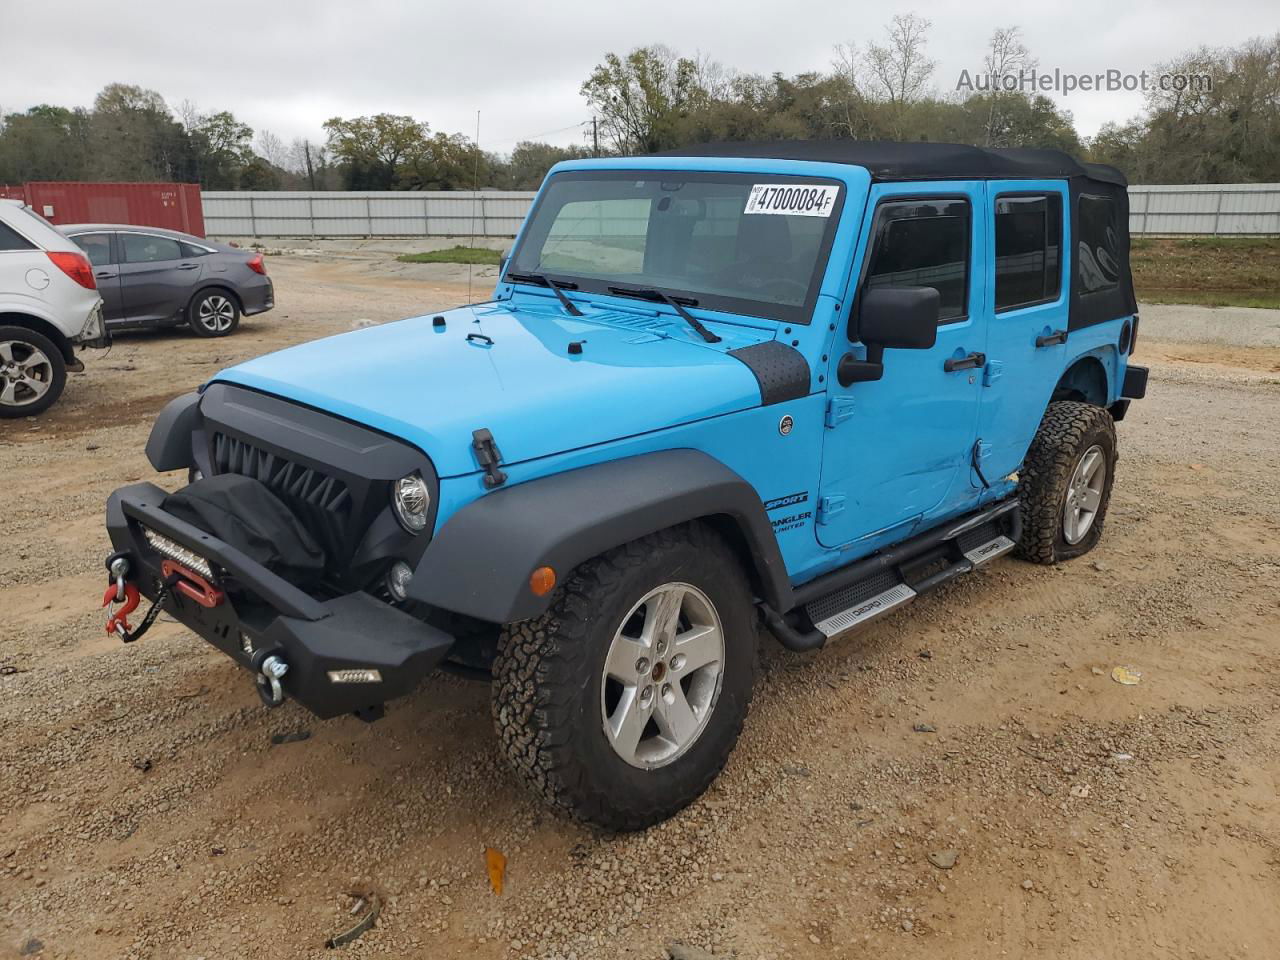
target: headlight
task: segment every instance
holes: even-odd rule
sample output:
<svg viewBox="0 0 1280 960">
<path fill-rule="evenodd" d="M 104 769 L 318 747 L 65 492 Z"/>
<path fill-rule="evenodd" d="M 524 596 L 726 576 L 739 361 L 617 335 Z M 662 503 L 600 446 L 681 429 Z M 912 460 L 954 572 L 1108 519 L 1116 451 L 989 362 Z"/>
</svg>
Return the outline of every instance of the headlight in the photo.
<svg viewBox="0 0 1280 960">
<path fill-rule="evenodd" d="M 396 517 L 405 529 L 411 533 L 420 533 L 426 528 L 430 503 L 430 494 L 427 484 L 419 473 L 415 472 L 396 481 L 392 489 L 392 504 Z"/>
</svg>

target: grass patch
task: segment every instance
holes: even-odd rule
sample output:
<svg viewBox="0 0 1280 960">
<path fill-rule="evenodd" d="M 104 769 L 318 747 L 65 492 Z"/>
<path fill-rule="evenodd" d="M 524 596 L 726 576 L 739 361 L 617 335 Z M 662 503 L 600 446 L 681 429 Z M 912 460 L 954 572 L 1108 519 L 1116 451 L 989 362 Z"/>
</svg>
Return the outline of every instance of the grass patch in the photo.
<svg viewBox="0 0 1280 960">
<path fill-rule="evenodd" d="M 1260 237 L 1241 237 L 1147 238 L 1133 238 L 1131 249 L 1131 263 L 1137 297 L 1147 302 L 1280 308 L 1280 238 Z"/>
<path fill-rule="evenodd" d="M 460 246 L 450 248 L 419 253 L 403 254 L 396 258 L 398 262 L 413 263 L 433 263 L 497 265 L 501 262 L 502 251 L 497 250 Z"/>
</svg>

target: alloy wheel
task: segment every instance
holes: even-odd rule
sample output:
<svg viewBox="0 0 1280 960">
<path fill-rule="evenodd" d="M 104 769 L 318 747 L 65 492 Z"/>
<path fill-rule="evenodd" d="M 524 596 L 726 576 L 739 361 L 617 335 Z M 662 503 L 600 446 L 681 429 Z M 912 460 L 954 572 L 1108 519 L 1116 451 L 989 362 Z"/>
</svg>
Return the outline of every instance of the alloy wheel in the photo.
<svg viewBox="0 0 1280 960">
<path fill-rule="evenodd" d="M 230 329 L 235 317 L 234 305 L 226 297 L 219 295 L 211 295 L 204 298 L 200 303 L 197 309 L 197 317 L 202 326 L 211 332 L 222 333 Z"/>
<path fill-rule="evenodd" d="M 54 376 L 53 363 L 43 351 L 31 344 L 18 340 L 0 341 L 0 404 L 11 407 L 23 407 L 31 405 L 43 398 L 53 384 Z"/>
<path fill-rule="evenodd" d="M 1068 544 L 1075 545 L 1081 542 L 1093 526 L 1100 507 L 1107 477 L 1106 455 L 1100 445 L 1095 444 L 1087 449 L 1077 464 L 1067 488 L 1063 514 L 1063 536 Z"/>
<path fill-rule="evenodd" d="M 704 592 L 689 583 L 666 583 L 649 592 L 631 609 L 616 632 L 606 656 L 601 684 L 601 715 L 606 736 L 617 755 L 630 765 L 650 770 L 671 763 L 687 751 L 704 731 L 721 688 L 725 650 L 724 630 L 714 606 Z"/>
</svg>

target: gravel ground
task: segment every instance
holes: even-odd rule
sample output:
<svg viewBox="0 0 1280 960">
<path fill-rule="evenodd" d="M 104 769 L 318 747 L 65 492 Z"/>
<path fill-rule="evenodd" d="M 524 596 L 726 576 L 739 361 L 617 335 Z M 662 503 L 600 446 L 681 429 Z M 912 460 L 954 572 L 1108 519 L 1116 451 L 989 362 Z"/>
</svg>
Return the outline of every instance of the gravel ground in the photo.
<svg viewBox="0 0 1280 960">
<path fill-rule="evenodd" d="M 736 754 L 708 795 L 674 820 L 636 836 L 606 836 L 552 816 L 512 779 L 495 751 L 484 686 L 435 677 L 372 726 L 351 718 L 320 723 L 293 705 L 265 712 L 244 674 L 177 624 L 161 623 L 144 641 L 126 648 L 101 633 L 102 504 L 112 487 L 151 475 L 141 449 L 160 406 L 225 364 L 295 341 L 462 301 L 457 272 L 365 255 L 296 254 L 270 260 L 282 306 L 223 342 L 176 334 L 121 338 L 43 419 L 0 424 L 0 479 L 10 504 L 0 561 L 5 618 L 0 666 L 0 956 L 183 958 L 331 958 L 323 940 L 354 923 L 352 894 L 376 893 L 384 905 L 377 925 L 344 950 L 357 956 L 696 958 L 926 957 L 1267 957 L 1280 939 L 1280 653 L 1280 519 L 1280 349 L 1159 342 L 1157 322 L 1145 326 L 1139 358 L 1154 365 L 1150 394 L 1119 427 L 1122 461 L 1105 539 L 1090 557 L 1048 570 L 1006 558 L 811 656 L 793 656 L 767 643 L 755 706 Z M 495 896 L 484 873 L 486 846 L 507 855 L 506 890 Z M 1117 664 L 1142 672 L 1135 687 L 1111 679 Z M 273 746 L 273 735 L 310 735 Z"/>
</svg>

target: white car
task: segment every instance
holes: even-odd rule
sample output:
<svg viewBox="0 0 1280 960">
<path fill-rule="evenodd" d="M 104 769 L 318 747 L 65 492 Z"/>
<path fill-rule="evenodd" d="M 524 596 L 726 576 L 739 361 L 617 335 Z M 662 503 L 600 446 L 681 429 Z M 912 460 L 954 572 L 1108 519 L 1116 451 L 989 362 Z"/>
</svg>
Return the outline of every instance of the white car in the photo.
<svg viewBox="0 0 1280 960">
<path fill-rule="evenodd" d="M 67 371 L 82 372 L 84 364 L 75 357 L 74 347 L 104 347 L 109 341 L 92 266 L 80 247 L 19 201 L 0 199 L 0 418 L 31 416 L 44 411 L 58 399 L 65 385 Z"/>
</svg>

